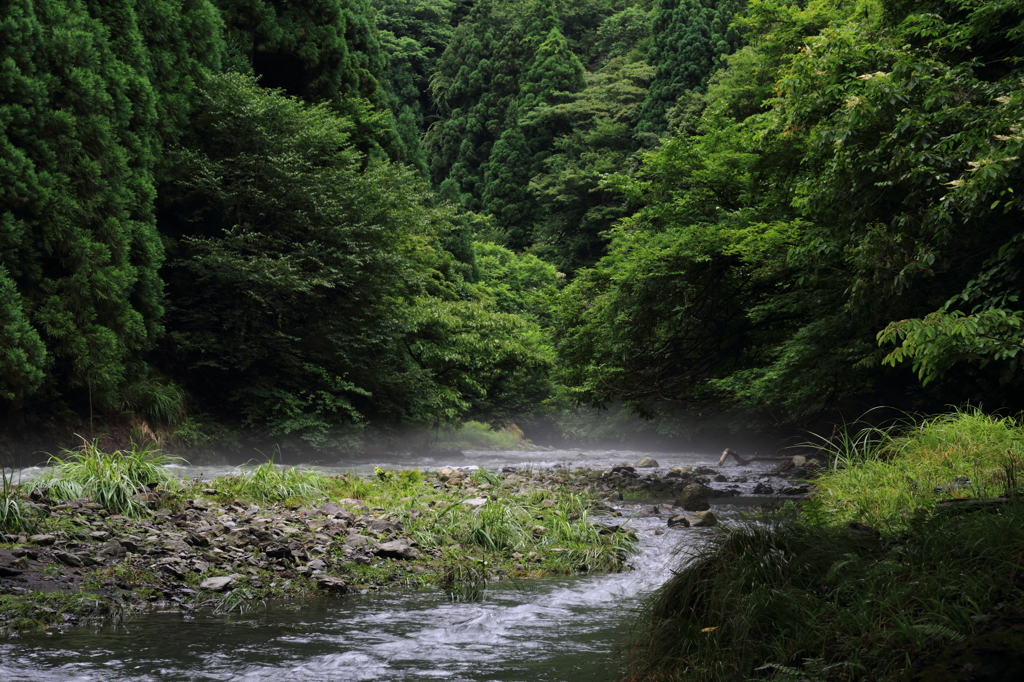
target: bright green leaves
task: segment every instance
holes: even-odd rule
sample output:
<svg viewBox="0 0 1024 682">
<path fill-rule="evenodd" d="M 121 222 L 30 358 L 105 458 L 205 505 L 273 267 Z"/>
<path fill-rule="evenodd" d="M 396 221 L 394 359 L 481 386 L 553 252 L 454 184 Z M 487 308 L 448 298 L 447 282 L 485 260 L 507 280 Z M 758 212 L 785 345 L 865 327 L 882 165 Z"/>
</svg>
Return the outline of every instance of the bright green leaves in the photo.
<svg viewBox="0 0 1024 682">
<path fill-rule="evenodd" d="M 898 347 L 884 358 L 883 363 L 893 366 L 908 360 L 924 385 L 942 376 L 957 362 L 972 361 L 983 365 L 995 361 L 1003 365 L 1003 379 L 1010 380 L 1019 365 L 1018 354 L 1024 351 L 1024 312 L 1001 309 L 988 309 L 976 314 L 967 315 L 958 311 L 938 311 L 928 314 L 922 319 L 911 319 L 891 323 L 878 334 L 878 343 L 883 344 L 898 343 Z"/>
</svg>

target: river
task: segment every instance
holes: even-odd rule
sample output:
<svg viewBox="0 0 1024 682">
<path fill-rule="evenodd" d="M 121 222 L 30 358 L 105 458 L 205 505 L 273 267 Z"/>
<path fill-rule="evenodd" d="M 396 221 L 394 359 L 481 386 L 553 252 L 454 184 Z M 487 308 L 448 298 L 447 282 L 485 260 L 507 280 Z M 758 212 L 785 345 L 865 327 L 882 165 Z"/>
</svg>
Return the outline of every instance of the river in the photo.
<svg viewBox="0 0 1024 682">
<path fill-rule="evenodd" d="M 622 669 L 612 654 L 644 596 L 664 582 L 683 559 L 678 554 L 701 543 L 712 531 L 705 529 L 667 530 L 663 518 L 637 516 L 627 522 L 638 533 L 639 551 L 631 560 L 632 570 L 621 573 L 492 585 L 481 602 L 452 604 L 440 590 L 397 591 L 312 602 L 274 603 L 245 614 L 154 612 L 135 617 L 119 627 L 78 627 L 57 635 L 34 635 L 0 644 L 0 681 L 12 682 L 272 680 L 276 682 L 344 682 L 364 680 L 482 682 L 595 682 L 614 679 Z M 434 467 L 446 464 L 489 467 L 597 467 L 624 460 L 634 461 L 645 453 L 615 451 L 571 452 L 536 453 L 476 452 L 457 462 L 400 462 L 348 463 L 343 469 L 360 471 L 374 465 Z M 654 453 L 662 467 L 716 463 L 709 455 Z M 210 477 L 224 473 L 218 468 L 185 468 L 182 475 Z M 620 507 L 627 518 L 637 510 L 638 503 Z M 731 508 L 716 505 L 716 513 L 729 517 Z"/>
</svg>

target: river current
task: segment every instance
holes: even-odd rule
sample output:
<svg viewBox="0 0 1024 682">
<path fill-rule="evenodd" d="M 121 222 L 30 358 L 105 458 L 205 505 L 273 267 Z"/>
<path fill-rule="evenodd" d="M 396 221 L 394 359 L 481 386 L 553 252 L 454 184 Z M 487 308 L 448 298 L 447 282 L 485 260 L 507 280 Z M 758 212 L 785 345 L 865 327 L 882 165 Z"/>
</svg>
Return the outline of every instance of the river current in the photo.
<svg viewBox="0 0 1024 682">
<path fill-rule="evenodd" d="M 395 591 L 310 602 L 275 603 L 245 614 L 153 612 L 137 616 L 118 627 L 78 627 L 60 634 L 28 636 L 0 644 L 0 680 L 7 682 L 207 681 L 342 682 L 369 680 L 479 682 L 597 682 L 615 679 L 622 666 L 612 654 L 645 596 L 665 581 L 685 558 L 685 552 L 701 543 L 709 531 L 704 529 L 668 530 L 662 517 L 634 517 L 626 525 L 638 533 L 640 551 L 629 561 L 634 569 L 623 573 L 491 585 L 481 602 L 453 603 L 440 591 Z M 340 469 L 360 471 L 375 465 L 432 468 L 443 465 L 535 468 L 557 466 L 594 468 L 620 461 L 634 461 L 645 453 L 616 451 L 576 452 L 471 452 L 464 461 L 418 461 L 354 463 Z M 662 467 L 717 463 L 708 455 L 656 453 Z M 227 472 L 231 467 L 185 468 L 181 474 L 209 478 Z M 638 505 L 623 505 L 621 511 L 629 518 Z"/>
</svg>

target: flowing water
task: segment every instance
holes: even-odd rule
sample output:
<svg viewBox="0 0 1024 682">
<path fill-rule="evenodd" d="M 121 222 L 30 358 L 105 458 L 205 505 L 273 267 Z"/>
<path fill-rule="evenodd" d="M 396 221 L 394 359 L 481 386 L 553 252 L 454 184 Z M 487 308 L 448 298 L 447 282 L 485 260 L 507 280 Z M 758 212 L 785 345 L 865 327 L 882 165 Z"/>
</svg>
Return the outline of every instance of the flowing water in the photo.
<svg viewBox="0 0 1024 682">
<path fill-rule="evenodd" d="M 150 613 L 134 618 L 120 628 L 78 628 L 59 635 L 38 635 L 0 644 L 0 680 L 7 682 L 272 680 L 276 682 L 342 682 L 367 680 L 479 682 L 597 682 L 614 679 L 621 668 L 611 654 L 643 597 L 666 580 L 682 558 L 676 553 L 703 541 L 705 530 L 667 531 L 663 519 L 637 516 L 627 523 L 639 536 L 639 552 L 631 561 L 634 570 L 616 574 L 532 581 L 518 585 L 493 585 L 481 602 L 452 604 L 440 591 L 415 591 L 355 596 L 316 602 L 275 604 L 244 615 Z M 403 466 L 436 466 L 446 463 L 467 466 L 574 466 L 594 467 L 636 458 L 644 453 L 620 452 L 592 453 L 470 453 L 465 462 L 402 462 Z M 706 455 L 655 455 L 663 466 L 716 463 Z M 209 469 L 182 471 L 186 475 L 211 477 L 223 472 Z M 375 462 L 343 467 L 350 471 L 385 463 Z"/>
</svg>

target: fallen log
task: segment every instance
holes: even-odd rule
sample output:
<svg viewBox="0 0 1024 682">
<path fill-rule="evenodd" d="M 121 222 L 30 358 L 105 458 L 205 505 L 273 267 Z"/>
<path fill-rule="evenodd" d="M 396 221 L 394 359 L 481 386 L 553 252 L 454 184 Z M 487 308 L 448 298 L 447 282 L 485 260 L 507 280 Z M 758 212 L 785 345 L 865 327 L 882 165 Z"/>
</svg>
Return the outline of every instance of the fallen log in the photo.
<svg viewBox="0 0 1024 682">
<path fill-rule="evenodd" d="M 730 455 L 742 465 L 748 465 L 755 462 L 778 462 L 791 461 L 793 456 L 754 457 L 744 458 L 735 451 L 730 448 L 726 448 L 723 452 L 717 466 L 723 465 Z"/>
</svg>

